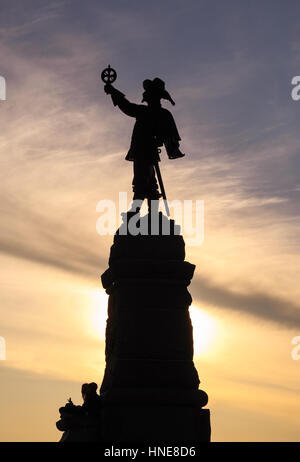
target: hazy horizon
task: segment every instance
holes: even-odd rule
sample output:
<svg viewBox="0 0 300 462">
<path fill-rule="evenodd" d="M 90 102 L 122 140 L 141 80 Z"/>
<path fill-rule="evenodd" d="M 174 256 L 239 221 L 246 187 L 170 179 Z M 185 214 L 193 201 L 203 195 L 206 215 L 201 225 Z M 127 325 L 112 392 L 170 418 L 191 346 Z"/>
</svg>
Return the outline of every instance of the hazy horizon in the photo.
<svg viewBox="0 0 300 462">
<path fill-rule="evenodd" d="M 7 84 L 6 101 L 0 101 L 1 209 L 0 252 L 1 289 L 0 334 L 6 341 L 6 361 L 0 361 L 1 395 L 0 441 L 56 441 L 61 437 L 55 426 L 59 408 L 70 397 L 80 403 L 80 384 L 87 381 L 101 382 L 104 369 L 104 333 L 106 313 L 106 297 L 101 288 L 100 276 L 107 266 L 112 236 L 99 236 L 96 231 L 96 205 L 101 199 L 117 200 L 120 190 L 131 194 L 132 164 L 125 161 L 134 120 L 121 114 L 104 93 L 100 73 L 109 64 L 118 71 L 116 85 L 132 101 L 141 103 L 143 79 L 158 77 L 163 79 L 176 104 L 163 103 L 173 114 L 181 136 L 184 159 L 169 161 L 163 151 L 161 167 L 168 197 L 174 199 L 205 200 L 205 236 L 201 247 L 186 247 L 186 259 L 197 266 L 190 290 L 193 300 L 192 315 L 196 348 L 195 361 L 203 389 L 208 393 L 212 413 L 212 441 L 299 441 L 299 381 L 300 361 L 291 360 L 292 338 L 300 334 L 299 199 L 299 103 L 291 98 L 291 77 L 300 74 L 300 56 L 298 15 L 300 6 L 296 0 L 237 1 L 205 0 L 150 2 L 130 1 L 27 0 L 26 4 L 16 0 L 0 0 L 0 72 Z"/>
</svg>

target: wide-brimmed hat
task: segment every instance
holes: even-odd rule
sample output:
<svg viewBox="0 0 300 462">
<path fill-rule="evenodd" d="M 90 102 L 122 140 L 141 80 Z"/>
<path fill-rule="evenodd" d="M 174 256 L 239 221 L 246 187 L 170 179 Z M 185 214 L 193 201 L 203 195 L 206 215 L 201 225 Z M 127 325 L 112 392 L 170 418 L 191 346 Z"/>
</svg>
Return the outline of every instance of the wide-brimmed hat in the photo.
<svg viewBox="0 0 300 462">
<path fill-rule="evenodd" d="M 172 105 L 175 105 L 175 103 L 168 92 L 166 91 L 165 86 L 165 82 L 158 78 L 152 79 L 154 80 L 147 79 L 143 81 L 143 87 L 145 91 L 143 94 L 143 98 L 142 102 L 145 101 L 145 96 L 153 97 L 157 97 L 161 99 L 165 99 L 171 102 Z"/>
</svg>

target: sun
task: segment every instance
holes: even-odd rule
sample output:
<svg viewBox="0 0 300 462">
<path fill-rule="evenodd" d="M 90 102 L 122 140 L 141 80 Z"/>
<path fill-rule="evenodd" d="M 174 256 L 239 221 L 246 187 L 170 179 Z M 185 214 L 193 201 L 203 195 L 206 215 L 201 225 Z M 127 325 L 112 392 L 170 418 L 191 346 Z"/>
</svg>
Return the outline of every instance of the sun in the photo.
<svg viewBox="0 0 300 462">
<path fill-rule="evenodd" d="M 105 338 L 105 334 L 107 315 L 108 296 L 104 290 L 98 289 L 100 290 L 93 290 L 91 293 L 91 302 L 92 306 L 91 319 L 92 329 L 94 336 L 100 337 L 103 341 Z"/>
<path fill-rule="evenodd" d="M 204 355 L 208 352 L 213 342 L 216 338 L 218 328 L 216 320 L 204 310 L 197 307 L 191 304 L 190 310 L 190 316 L 192 323 L 193 327 L 194 349 L 194 355 L 195 357 Z"/>
<path fill-rule="evenodd" d="M 189 311 L 193 327 L 194 347 L 194 353 L 195 357 L 207 354 L 212 343 L 216 337 L 217 329 L 217 324 L 214 318 L 205 311 L 191 304 Z M 91 291 L 91 321 L 93 336 L 96 336 L 102 340 L 105 340 L 105 334 L 107 315 L 108 296 L 103 289 Z"/>
</svg>

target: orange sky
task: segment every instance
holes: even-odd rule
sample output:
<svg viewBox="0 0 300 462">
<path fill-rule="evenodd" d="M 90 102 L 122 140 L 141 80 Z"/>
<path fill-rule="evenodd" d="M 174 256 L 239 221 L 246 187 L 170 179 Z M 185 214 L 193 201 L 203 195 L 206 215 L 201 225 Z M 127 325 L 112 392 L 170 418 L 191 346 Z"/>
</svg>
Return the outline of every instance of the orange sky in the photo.
<svg viewBox="0 0 300 462">
<path fill-rule="evenodd" d="M 102 199 L 117 200 L 120 191 L 126 191 L 130 197 L 132 165 L 124 160 L 128 147 L 133 121 L 122 116 L 105 95 L 98 74 L 110 62 L 118 71 L 118 86 L 132 100 L 140 102 L 142 79 L 158 75 L 165 79 L 176 105 L 172 110 L 181 135 L 184 160 L 169 162 L 163 152 L 161 166 L 168 198 L 204 200 L 205 236 L 201 247 L 187 247 L 187 260 L 196 265 L 195 277 L 190 288 L 193 299 L 192 315 L 196 350 L 195 360 L 202 387 L 208 394 L 212 418 L 212 440 L 218 441 L 299 441 L 299 383 L 300 361 L 291 360 L 292 338 L 300 334 L 299 239 L 299 156 L 298 125 L 300 105 L 289 99 L 290 77 L 296 75 L 299 52 L 294 23 L 281 2 L 275 2 L 271 17 L 267 0 L 258 12 L 248 6 L 244 11 L 232 0 L 226 10 L 216 1 L 191 2 L 188 7 L 179 1 L 164 3 L 162 15 L 156 4 L 123 8 L 121 1 L 110 5 L 90 0 L 83 6 L 76 0 L 72 4 L 62 1 L 43 3 L 36 9 L 30 0 L 27 12 L 18 6 L 16 12 L 7 2 L 0 20 L 1 73 L 7 80 L 7 101 L 0 101 L 0 183 L 1 205 L 0 258 L 1 287 L 0 334 L 6 341 L 7 359 L 0 362 L 0 441 L 57 441 L 60 435 L 55 426 L 59 407 L 71 396 L 74 401 L 80 402 L 80 384 L 89 380 L 101 383 L 104 367 L 104 326 L 106 314 L 105 296 L 101 290 L 100 275 L 106 268 L 112 236 L 99 236 L 96 231 L 96 205 Z M 257 13 L 266 20 L 263 28 Z M 278 23 L 283 33 L 278 37 Z"/>
</svg>

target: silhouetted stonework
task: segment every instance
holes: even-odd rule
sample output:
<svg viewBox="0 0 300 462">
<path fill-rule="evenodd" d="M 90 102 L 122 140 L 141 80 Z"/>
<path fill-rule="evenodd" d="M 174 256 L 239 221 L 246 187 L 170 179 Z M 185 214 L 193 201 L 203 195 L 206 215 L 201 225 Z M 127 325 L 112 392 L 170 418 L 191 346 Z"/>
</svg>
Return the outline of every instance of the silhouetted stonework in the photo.
<svg viewBox="0 0 300 462">
<path fill-rule="evenodd" d="M 199 382 L 198 374 L 193 362 L 193 333 L 188 309 L 193 299 L 187 289 L 193 276 L 195 266 L 185 261 L 185 244 L 181 235 L 140 235 L 136 236 L 116 234 L 111 249 L 108 268 L 102 276 L 102 284 L 109 295 L 108 316 L 106 334 L 106 369 L 100 392 L 103 399 L 103 441 L 210 441 L 210 418 L 208 409 L 202 409 L 207 403 L 208 397 L 204 391 L 198 390 Z"/>
</svg>

